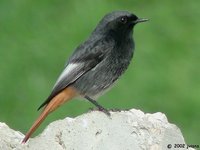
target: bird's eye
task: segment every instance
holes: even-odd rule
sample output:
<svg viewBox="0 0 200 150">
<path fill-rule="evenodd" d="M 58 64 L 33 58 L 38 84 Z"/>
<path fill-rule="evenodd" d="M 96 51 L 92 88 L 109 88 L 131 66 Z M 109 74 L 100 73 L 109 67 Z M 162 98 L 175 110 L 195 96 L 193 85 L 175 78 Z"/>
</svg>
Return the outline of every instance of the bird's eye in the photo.
<svg viewBox="0 0 200 150">
<path fill-rule="evenodd" d="M 128 17 L 124 16 L 120 18 L 120 22 L 124 24 L 128 23 L 127 22 L 127 18 Z"/>
</svg>

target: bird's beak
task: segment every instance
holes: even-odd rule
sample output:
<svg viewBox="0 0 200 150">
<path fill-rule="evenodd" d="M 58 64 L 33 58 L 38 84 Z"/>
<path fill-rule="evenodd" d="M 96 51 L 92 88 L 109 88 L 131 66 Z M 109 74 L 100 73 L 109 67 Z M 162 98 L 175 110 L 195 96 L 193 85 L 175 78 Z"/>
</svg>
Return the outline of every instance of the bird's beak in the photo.
<svg viewBox="0 0 200 150">
<path fill-rule="evenodd" d="M 150 19 L 139 18 L 134 22 L 135 24 L 148 21 Z"/>
</svg>

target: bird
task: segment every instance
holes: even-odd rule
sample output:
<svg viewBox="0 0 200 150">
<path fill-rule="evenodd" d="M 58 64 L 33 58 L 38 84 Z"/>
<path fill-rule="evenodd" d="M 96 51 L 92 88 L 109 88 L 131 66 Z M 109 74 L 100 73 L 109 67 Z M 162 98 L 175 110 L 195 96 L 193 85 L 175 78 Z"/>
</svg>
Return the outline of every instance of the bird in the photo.
<svg viewBox="0 0 200 150">
<path fill-rule="evenodd" d="M 112 87 L 112 86 L 117 80 L 127 69 L 133 57 L 135 46 L 133 38 L 133 29 L 135 25 L 139 23 L 148 21 L 148 19 L 139 18 L 134 14 L 130 12 L 122 10 L 118 10 L 107 13 L 100 21 L 85 42 L 82 43 L 77 47 L 69 58 L 63 70 L 57 80 L 50 94 L 46 100 L 40 105 L 39 109 L 43 108 L 41 113 L 27 133 L 21 143 L 26 143 L 27 141 L 33 133 L 50 113 L 68 101 L 74 98 L 83 98 L 87 100 L 93 104 L 101 111 L 108 115 L 110 115 L 109 111 L 98 103 L 97 99 Z"/>
</svg>

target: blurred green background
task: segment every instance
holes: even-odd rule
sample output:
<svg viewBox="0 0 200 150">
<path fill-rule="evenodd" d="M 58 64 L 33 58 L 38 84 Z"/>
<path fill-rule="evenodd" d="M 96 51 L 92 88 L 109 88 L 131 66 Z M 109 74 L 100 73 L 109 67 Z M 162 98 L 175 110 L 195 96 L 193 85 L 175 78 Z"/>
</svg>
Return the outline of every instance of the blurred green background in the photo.
<svg viewBox="0 0 200 150">
<path fill-rule="evenodd" d="M 133 61 L 128 70 L 112 90 L 102 97 L 99 102 L 107 108 L 136 108 L 148 113 L 161 112 L 166 114 L 170 122 L 176 124 L 181 130 L 188 144 L 199 144 L 200 134 L 200 52 L 200 8 L 200 1 L 194 0 L 176 0 L 161 1 L 157 0 L 148 1 L 143 0 L 139 1 L 133 0 L 120 1 L 110 0 L 85 0 L 81 1 L 75 0 L 45 0 L 41 1 L 37 0 L 33 1 L 27 0 L 1 0 L 0 3 L 0 121 L 7 123 L 10 127 L 25 133 L 39 114 L 36 110 L 49 94 L 58 76 L 62 70 L 67 59 L 75 48 L 79 44 L 87 38 L 98 22 L 106 13 L 115 10 L 127 10 L 135 13 L 140 17 L 145 17 L 151 20 L 147 23 L 136 26 L 134 34 L 136 45 L 136 49 Z M 80 115 L 88 111 L 93 105 L 87 102 L 77 101 L 71 101 L 50 115 L 40 128 L 35 135 L 42 131 L 46 125 L 55 120 Z"/>
</svg>

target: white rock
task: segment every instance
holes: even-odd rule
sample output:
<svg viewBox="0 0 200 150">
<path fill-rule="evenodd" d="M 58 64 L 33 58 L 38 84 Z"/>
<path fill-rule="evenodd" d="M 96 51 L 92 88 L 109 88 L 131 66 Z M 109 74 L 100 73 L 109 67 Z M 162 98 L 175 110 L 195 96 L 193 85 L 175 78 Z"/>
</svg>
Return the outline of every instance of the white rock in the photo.
<svg viewBox="0 0 200 150">
<path fill-rule="evenodd" d="M 24 136 L 23 134 L 17 131 L 12 130 L 5 123 L 0 123 L 0 150 L 8 150 L 12 149 L 19 150 L 169 150 L 178 150 L 179 148 L 174 148 L 174 144 L 185 144 L 184 139 L 178 127 L 172 124 L 168 123 L 167 119 L 165 115 L 161 113 L 149 114 L 145 114 L 139 110 L 132 109 L 128 111 L 115 112 L 111 112 L 111 117 L 109 117 L 103 113 L 98 111 L 93 111 L 82 115 L 75 118 L 66 118 L 63 120 L 59 120 L 52 123 L 46 128 L 42 134 L 34 138 L 32 138 L 25 144 L 20 144 Z M 187 149 L 186 144 L 184 148 L 180 148 L 180 150 Z M 166 147 L 171 143 L 171 148 Z"/>
</svg>

